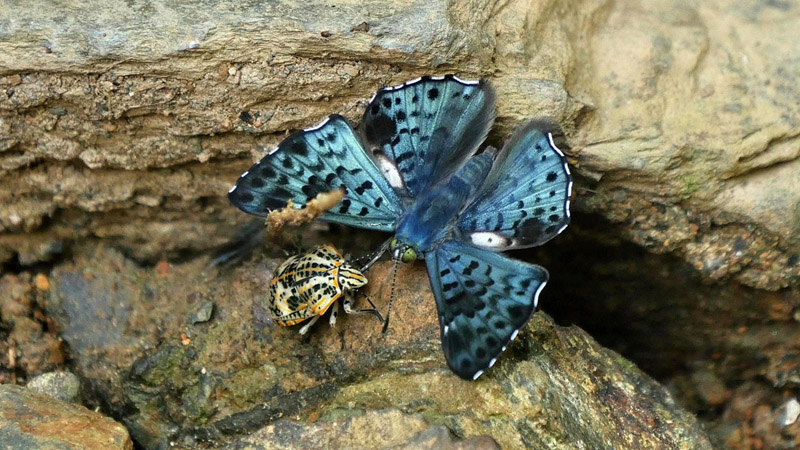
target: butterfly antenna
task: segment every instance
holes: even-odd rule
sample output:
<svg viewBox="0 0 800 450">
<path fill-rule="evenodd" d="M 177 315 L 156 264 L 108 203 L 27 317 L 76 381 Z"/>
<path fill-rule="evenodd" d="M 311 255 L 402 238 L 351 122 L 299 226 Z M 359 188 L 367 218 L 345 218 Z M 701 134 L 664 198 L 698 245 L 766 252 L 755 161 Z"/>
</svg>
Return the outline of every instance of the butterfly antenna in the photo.
<svg viewBox="0 0 800 450">
<path fill-rule="evenodd" d="M 382 333 L 386 333 L 388 329 L 392 305 L 394 298 L 396 283 L 396 276 L 398 265 L 398 261 L 394 260 L 392 275 L 392 279 L 390 299 L 388 305 L 387 309 L 386 316 Z"/>
</svg>

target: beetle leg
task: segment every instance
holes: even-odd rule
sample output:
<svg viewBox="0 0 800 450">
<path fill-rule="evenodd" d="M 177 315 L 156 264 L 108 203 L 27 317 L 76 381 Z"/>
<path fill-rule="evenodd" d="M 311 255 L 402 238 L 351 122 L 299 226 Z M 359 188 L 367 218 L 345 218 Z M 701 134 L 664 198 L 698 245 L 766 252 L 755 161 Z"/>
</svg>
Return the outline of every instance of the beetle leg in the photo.
<svg viewBox="0 0 800 450">
<path fill-rule="evenodd" d="M 344 303 L 344 307 L 345 313 L 350 314 L 361 314 L 368 313 L 375 314 L 382 323 L 384 319 L 369 297 L 362 293 L 366 297 L 372 308 L 352 309 L 352 305 L 353 299 L 349 295 L 345 297 Z"/>
<path fill-rule="evenodd" d="M 310 327 L 318 320 L 320 316 L 316 315 L 306 324 L 299 330 L 300 335 L 305 335 Z"/>
<path fill-rule="evenodd" d="M 331 306 L 331 313 L 329 322 L 331 327 L 335 326 L 335 325 L 337 318 L 339 309 L 338 304 L 338 302 L 334 301 L 334 302 Z"/>
</svg>

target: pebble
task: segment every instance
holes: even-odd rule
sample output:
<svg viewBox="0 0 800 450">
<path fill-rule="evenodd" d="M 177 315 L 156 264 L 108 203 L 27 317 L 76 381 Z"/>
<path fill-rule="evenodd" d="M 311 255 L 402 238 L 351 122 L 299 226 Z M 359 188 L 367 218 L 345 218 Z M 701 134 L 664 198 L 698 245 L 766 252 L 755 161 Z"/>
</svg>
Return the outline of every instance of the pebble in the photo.
<svg viewBox="0 0 800 450">
<path fill-rule="evenodd" d="M 691 378 L 696 387 L 697 393 L 704 402 L 709 405 L 714 406 L 720 405 L 726 401 L 728 397 L 728 392 L 723 382 L 712 372 L 708 370 L 702 369 L 692 373 Z"/>
<path fill-rule="evenodd" d="M 207 322 L 211 318 L 213 311 L 214 307 L 214 303 L 211 301 L 203 301 L 197 308 L 192 314 L 191 312 L 189 319 L 190 323 L 194 324 L 203 322 Z"/>
<path fill-rule="evenodd" d="M 787 401 L 782 407 L 783 413 L 780 419 L 780 424 L 785 427 L 794 424 L 797 420 L 800 415 L 800 403 L 797 399 L 793 398 Z"/>
<path fill-rule="evenodd" d="M 78 377 L 70 372 L 55 371 L 41 374 L 31 379 L 26 386 L 30 390 L 44 394 L 66 402 L 76 402 L 79 396 L 80 390 L 80 381 Z"/>
</svg>

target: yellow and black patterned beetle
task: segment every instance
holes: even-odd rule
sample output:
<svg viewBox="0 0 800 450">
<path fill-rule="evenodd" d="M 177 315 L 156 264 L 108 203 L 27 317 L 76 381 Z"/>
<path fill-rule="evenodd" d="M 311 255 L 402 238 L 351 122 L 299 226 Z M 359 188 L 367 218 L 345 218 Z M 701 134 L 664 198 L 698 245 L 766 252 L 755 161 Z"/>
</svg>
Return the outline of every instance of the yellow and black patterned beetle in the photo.
<svg viewBox="0 0 800 450">
<path fill-rule="evenodd" d="M 376 308 L 352 310 L 352 292 L 367 284 L 368 280 L 361 271 L 350 265 L 340 253 L 331 244 L 319 246 L 304 254 L 292 256 L 280 266 L 270 284 L 270 295 L 268 307 L 269 316 L 280 326 L 290 326 L 312 319 L 298 331 L 303 334 L 333 305 L 330 321 L 331 326 L 335 325 L 338 309 L 335 302 L 344 296 L 343 305 L 346 313 L 373 313 L 383 322 L 383 318 Z"/>
</svg>

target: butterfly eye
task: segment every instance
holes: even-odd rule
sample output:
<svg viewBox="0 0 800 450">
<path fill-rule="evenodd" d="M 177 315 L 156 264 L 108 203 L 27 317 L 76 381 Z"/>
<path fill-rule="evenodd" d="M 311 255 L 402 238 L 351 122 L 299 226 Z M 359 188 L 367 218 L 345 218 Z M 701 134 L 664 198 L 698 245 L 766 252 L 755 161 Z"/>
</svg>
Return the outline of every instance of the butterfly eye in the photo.
<svg viewBox="0 0 800 450">
<path fill-rule="evenodd" d="M 396 239 L 392 239 L 390 243 L 390 251 L 392 251 L 396 248 L 398 244 L 398 240 L 395 238 Z"/>
<path fill-rule="evenodd" d="M 409 248 L 404 251 L 402 255 L 401 260 L 403 263 L 408 263 L 413 261 L 417 258 L 417 254 L 415 250 L 411 248 Z"/>
</svg>

